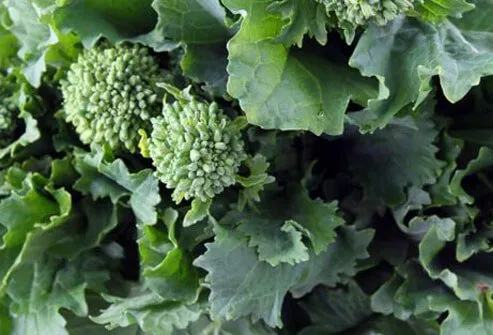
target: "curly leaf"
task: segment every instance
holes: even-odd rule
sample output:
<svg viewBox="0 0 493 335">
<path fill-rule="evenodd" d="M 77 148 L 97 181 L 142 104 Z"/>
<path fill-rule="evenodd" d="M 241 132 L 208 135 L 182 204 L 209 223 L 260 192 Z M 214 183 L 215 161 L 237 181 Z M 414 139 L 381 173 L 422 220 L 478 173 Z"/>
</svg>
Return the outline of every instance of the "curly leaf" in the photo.
<svg viewBox="0 0 493 335">
<path fill-rule="evenodd" d="M 114 160 L 110 153 L 98 146 L 95 153 L 89 153 L 80 151 L 76 152 L 75 163 L 75 167 L 81 176 L 77 181 L 73 187 L 86 194 L 91 194 L 94 200 L 105 197 L 109 197 L 114 204 L 124 200 L 124 198 L 129 197 L 128 203 L 133 210 L 138 220 L 144 223 L 150 224 L 155 223 L 157 219 L 157 215 L 155 207 L 160 201 L 159 188 L 158 180 L 153 176 L 152 171 L 147 169 L 139 171 L 138 173 L 130 173 L 122 160 L 118 159 Z"/>
<path fill-rule="evenodd" d="M 475 9 L 466 13 L 461 19 L 449 19 L 436 26 L 410 18 L 400 17 L 383 27 L 372 26 L 363 34 L 350 60 L 350 65 L 358 69 L 365 76 L 377 78 L 380 82 L 380 97 L 371 102 L 358 121 L 365 131 L 373 131 L 388 124 L 399 111 L 406 106 L 414 103 L 418 104 L 431 92 L 430 77 L 438 75 L 444 95 L 451 102 L 456 102 L 462 99 L 472 87 L 479 84 L 481 77 L 493 75 L 493 62 L 490 56 L 493 51 L 493 29 L 490 23 L 490 18 L 493 13 L 493 2 L 489 0 L 477 0 Z"/>
<path fill-rule="evenodd" d="M 341 276 L 352 275 L 356 272 L 355 265 L 357 259 L 367 258 L 366 248 L 372 238 L 372 233 L 367 231 L 357 232 L 350 228 L 342 228 L 339 239 L 328 247 L 326 251 L 318 255 L 310 254 L 310 260 L 293 266 L 283 263 L 275 267 L 259 260 L 256 251 L 248 247 L 248 238 L 235 229 L 229 229 L 224 226 L 216 225 L 215 230 L 216 235 L 214 243 L 206 244 L 207 249 L 206 253 L 195 260 L 194 264 L 204 269 L 208 272 L 206 280 L 211 290 L 209 298 L 211 306 L 211 314 L 213 318 L 231 320 L 250 315 L 255 320 L 263 319 L 270 327 L 282 326 L 280 315 L 282 303 L 285 295 L 290 291 L 297 297 L 304 295 L 317 285 L 322 284 L 333 286 L 340 282 Z"/>
<path fill-rule="evenodd" d="M 288 48 L 272 41 L 282 32 L 283 20 L 280 15 L 267 12 L 271 1 L 266 0 L 256 1 L 225 0 L 224 3 L 230 10 L 243 16 L 240 30 L 228 43 L 229 58 L 228 73 L 228 93 L 239 100 L 242 108 L 246 113 L 249 122 L 267 129 L 298 130 L 308 130 L 316 134 L 326 133 L 331 135 L 342 134 L 345 112 L 350 100 L 366 104 L 368 99 L 376 96 L 374 81 L 363 78 L 344 64 L 338 64 L 313 54 Z"/>
</svg>

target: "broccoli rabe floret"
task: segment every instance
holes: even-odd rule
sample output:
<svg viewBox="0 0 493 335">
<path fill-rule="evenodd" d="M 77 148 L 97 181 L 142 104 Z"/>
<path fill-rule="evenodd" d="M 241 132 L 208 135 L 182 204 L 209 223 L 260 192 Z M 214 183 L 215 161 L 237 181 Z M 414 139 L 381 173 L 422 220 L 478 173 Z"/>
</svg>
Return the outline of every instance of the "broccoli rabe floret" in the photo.
<svg viewBox="0 0 493 335">
<path fill-rule="evenodd" d="M 18 109 L 14 101 L 14 96 L 16 89 L 16 85 L 10 80 L 4 74 L 0 73 L 0 148 L 4 147 L 11 143 L 14 139 L 14 134 L 16 126 L 16 122 L 18 114 Z"/>
<path fill-rule="evenodd" d="M 246 157 L 240 131 L 233 127 L 231 122 L 218 107 L 216 103 L 211 104 L 197 101 L 194 99 L 185 103 L 177 101 L 164 107 L 163 115 L 152 119 L 153 128 L 148 146 L 150 156 L 157 169 L 157 175 L 167 187 L 174 190 L 172 196 L 174 201 L 178 203 L 183 199 L 195 198 L 205 202 L 235 183 L 235 176 L 241 163 Z"/>
<path fill-rule="evenodd" d="M 337 20 L 337 24 L 343 29 L 346 35 L 346 39 L 351 40 L 354 36 L 354 32 L 358 26 L 363 26 L 372 23 L 379 25 L 384 25 L 398 16 L 413 8 L 413 4 L 416 0 L 316 0 L 326 5 L 328 14 L 333 14 Z"/>
<path fill-rule="evenodd" d="M 160 70 L 156 59 L 149 53 L 148 49 L 137 45 L 118 45 L 114 47 L 102 45 L 97 47 L 84 50 L 76 62 L 72 64 L 65 80 L 60 82 L 64 100 L 64 109 L 63 114 L 67 122 L 73 124 L 83 143 L 107 143 L 114 149 L 126 148 L 129 152 L 136 152 L 139 140 L 138 129 L 150 130 L 150 118 L 160 113 L 162 106 L 156 82 L 164 80 L 164 72 Z"/>
</svg>

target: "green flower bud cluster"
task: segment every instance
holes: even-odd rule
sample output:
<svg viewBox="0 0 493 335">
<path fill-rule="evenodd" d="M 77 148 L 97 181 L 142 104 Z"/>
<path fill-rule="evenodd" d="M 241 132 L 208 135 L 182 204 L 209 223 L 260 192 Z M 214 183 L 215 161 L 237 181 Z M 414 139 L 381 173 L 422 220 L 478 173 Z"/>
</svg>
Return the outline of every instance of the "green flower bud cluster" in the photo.
<svg viewBox="0 0 493 335">
<path fill-rule="evenodd" d="M 13 136 L 16 128 L 16 121 L 18 113 L 18 109 L 14 101 L 14 96 L 16 89 L 16 85 L 12 82 L 4 75 L 0 73 L 0 149 L 10 144 L 14 140 Z"/>
<path fill-rule="evenodd" d="M 365 25 L 371 22 L 380 25 L 384 25 L 388 22 L 394 19 L 399 15 L 411 9 L 412 9 L 414 0 L 318 0 L 326 5 L 328 12 L 333 12 L 341 26 L 345 28 L 348 26 L 356 27 Z"/>
<path fill-rule="evenodd" d="M 232 127 L 232 123 L 222 112 L 215 103 L 209 104 L 192 100 L 186 103 L 177 101 L 164 107 L 163 115 L 152 119 L 153 128 L 148 146 L 150 155 L 157 170 L 157 175 L 170 189 L 174 189 L 172 196 L 173 200 L 178 203 L 183 199 L 196 198 L 205 202 L 235 183 L 235 176 L 241 163 L 246 157 L 240 131 Z"/>
<path fill-rule="evenodd" d="M 139 140 L 138 129 L 144 129 L 150 131 L 150 118 L 159 114 L 162 107 L 156 82 L 164 80 L 164 73 L 160 70 L 157 62 L 149 53 L 148 49 L 137 45 L 118 45 L 114 47 L 102 46 L 84 50 L 76 63 L 72 64 L 65 80 L 61 81 L 61 87 L 64 100 L 64 116 L 67 121 L 73 124 L 83 143 L 107 143 L 114 149 L 126 148 L 129 152 L 136 152 Z"/>
</svg>

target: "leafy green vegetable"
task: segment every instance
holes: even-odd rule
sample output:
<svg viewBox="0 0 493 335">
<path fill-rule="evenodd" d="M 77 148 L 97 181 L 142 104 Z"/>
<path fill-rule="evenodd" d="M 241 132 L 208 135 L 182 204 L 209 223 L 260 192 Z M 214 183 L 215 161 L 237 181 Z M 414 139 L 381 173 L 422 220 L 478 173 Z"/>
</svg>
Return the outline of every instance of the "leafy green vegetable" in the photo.
<svg viewBox="0 0 493 335">
<path fill-rule="evenodd" d="M 31 334 L 97 334 L 232 335 L 315 334 L 489 335 L 493 333 L 493 51 L 492 0 L 0 0 L 0 335 Z"/>
</svg>

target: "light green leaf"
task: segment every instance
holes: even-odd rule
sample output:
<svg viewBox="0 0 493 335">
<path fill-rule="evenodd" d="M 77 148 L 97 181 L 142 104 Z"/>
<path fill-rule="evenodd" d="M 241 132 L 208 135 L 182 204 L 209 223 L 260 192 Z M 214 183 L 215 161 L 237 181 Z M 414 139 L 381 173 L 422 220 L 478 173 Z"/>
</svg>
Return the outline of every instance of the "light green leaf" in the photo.
<svg viewBox="0 0 493 335">
<path fill-rule="evenodd" d="M 85 288 L 98 289 L 104 289 L 104 284 L 109 278 L 105 268 L 106 264 L 99 262 L 95 256 L 89 254 L 68 264 L 52 258 L 43 258 L 33 263 L 27 263 L 18 268 L 14 274 L 7 290 L 12 302 L 10 309 L 13 316 L 13 334 L 32 334 L 36 335 L 55 334 L 68 334 L 65 328 L 66 321 L 59 313 L 59 309 L 64 308 L 70 310 L 80 316 L 87 315 L 88 309 L 85 300 Z"/>
<path fill-rule="evenodd" d="M 31 85 L 38 88 L 41 84 L 41 76 L 47 69 L 48 63 L 57 67 L 61 65 L 67 65 L 77 54 L 77 49 L 76 44 L 78 40 L 73 36 L 61 34 L 55 27 L 50 25 L 50 11 L 53 7 L 48 3 L 43 3 L 42 1 L 20 0 L 4 0 L 4 6 L 7 8 L 11 23 L 7 27 L 17 39 L 20 47 L 17 54 L 25 63 L 23 69 L 23 73 Z"/>
<path fill-rule="evenodd" d="M 39 14 L 31 0 L 4 0 L 4 4 L 8 11 L 12 24 L 9 29 L 17 38 L 21 47 L 18 52 L 18 56 L 27 63 L 24 73 L 32 85 L 36 87 L 40 86 L 41 75 L 46 69 L 45 57 L 49 47 L 57 43 L 58 39 L 56 35 L 49 25 L 40 22 L 40 12 Z"/>
<path fill-rule="evenodd" d="M 462 259 L 459 261 L 449 258 L 446 247 L 448 238 L 444 239 L 441 235 L 437 226 L 433 224 L 419 246 L 419 258 L 423 267 L 431 278 L 440 280 L 444 283 L 462 300 L 479 301 L 482 293 L 482 286 L 493 287 L 493 272 L 490 266 L 484 266 L 490 262 L 493 258 L 491 251 L 473 256 L 466 260 Z M 449 259 L 445 263 L 444 259 Z"/>
<path fill-rule="evenodd" d="M 209 214 L 210 208 L 213 200 L 209 200 L 205 202 L 197 199 L 194 199 L 191 204 L 191 209 L 187 211 L 183 221 L 183 226 L 186 227 L 190 226 L 206 218 Z"/>
<path fill-rule="evenodd" d="M 368 99 L 376 96 L 374 81 L 364 79 L 344 64 L 339 64 L 303 51 L 292 50 L 281 44 L 277 44 L 273 41 L 281 32 L 284 23 L 280 14 L 268 13 L 268 7 L 272 2 L 268 0 L 257 1 L 226 0 L 222 2 L 233 12 L 243 15 L 240 31 L 228 42 L 229 59 L 228 72 L 228 93 L 239 100 L 242 108 L 245 112 L 250 123 L 269 129 L 294 130 L 308 130 L 316 134 L 326 133 L 333 135 L 342 133 L 346 108 L 351 100 L 365 105 Z"/>
<path fill-rule="evenodd" d="M 18 43 L 16 37 L 1 25 L 4 18 L 4 16 L 8 14 L 3 4 L 4 3 L 0 3 L 0 70 L 4 70 L 12 65 L 12 58 L 15 56 L 18 49 Z"/>
<path fill-rule="evenodd" d="M 49 222 L 51 218 L 61 214 L 60 209 L 60 203 L 43 193 L 47 191 L 44 186 L 45 181 L 39 177 L 32 177 L 31 181 L 34 186 L 22 194 L 15 193 L 0 202 L 0 224 L 8 230 L 3 236 L 2 248 L 11 248 L 21 246 L 25 241 L 26 236 L 30 231 L 34 230 L 36 225 Z M 70 195 L 65 192 L 63 201 L 70 201 Z"/>
<path fill-rule="evenodd" d="M 447 297 L 433 297 L 430 302 L 432 307 L 438 311 L 448 311 L 448 317 L 442 322 L 440 333 L 442 335 L 466 335 L 470 334 L 479 335 L 488 335 L 493 333 L 493 301 L 488 291 L 485 291 L 478 302 L 463 301 L 451 299 Z"/>
<path fill-rule="evenodd" d="M 327 30 L 328 20 L 325 5 L 312 0 L 281 0 L 273 3 L 268 10 L 280 13 L 285 23 L 282 28 L 280 35 L 275 42 L 280 42 L 288 46 L 295 44 L 301 48 L 306 34 L 311 38 L 315 38 L 320 44 L 325 45 L 327 42 Z"/>
<path fill-rule="evenodd" d="M 490 18 L 493 13 L 493 2 L 489 0 L 477 0 L 475 9 L 464 14 L 461 19 L 449 19 L 436 26 L 410 18 L 400 17 L 383 27 L 371 26 L 362 36 L 350 60 L 350 65 L 360 70 L 364 76 L 375 77 L 380 81 L 380 97 L 371 102 L 358 121 L 364 131 L 371 131 L 384 127 L 405 106 L 421 101 L 431 91 L 430 78 L 438 74 L 444 95 L 451 102 L 456 102 L 462 99 L 471 88 L 479 84 L 481 77 L 493 74 L 493 62 L 490 56 L 493 51 L 493 29 L 490 23 Z"/>
<path fill-rule="evenodd" d="M 417 261 L 410 261 L 396 268 L 396 273 L 374 293 L 371 298 L 371 307 L 373 311 L 386 315 L 391 314 L 400 319 L 406 320 L 413 316 L 422 319 L 436 319 L 438 316 L 436 312 L 431 310 L 428 300 L 435 296 L 446 296 L 451 294 L 446 287 L 438 282 L 431 279 Z"/>
<path fill-rule="evenodd" d="M 138 324 L 141 329 L 145 332 L 167 335 L 173 334 L 173 329 L 184 329 L 192 322 L 196 321 L 202 313 L 201 303 L 187 306 L 177 302 L 172 302 L 166 301 L 151 292 L 140 292 L 136 289 L 128 298 L 122 298 L 105 296 L 106 301 L 113 303 L 110 307 L 103 311 L 101 315 L 91 318 L 95 322 L 99 324 L 105 324 L 108 329 L 114 329 L 118 327 L 127 327 L 134 324 Z"/>
<path fill-rule="evenodd" d="M 468 11 L 474 9 L 474 5 L 470 3 L 465 0 L 425 0 L 421 2 L 423 3 L 418 3 L 411 12 L 412 14 L 416 14 L 422 19 L 431 23 L 438 24 L 449 16 L 456 17 L 461 17 L 463 13 Z"/>
<path fill-rule="evenodd" d="M 247 204 L 252 208 L 255 208 L 255 202 L 260 202 L 260 195 L 266 185 L 274 182 L 275 178 L 267 173 L 267 171 L 270 165 L 267 161 L 265 157 L 257 153 L 254 157 L 248 157 L 245 164 L 248 168 L 250 173 L 248 177 L 237 175 L 235 179 L 243 188 L 240 192 L 238 203 L 238 208 L 241 212 Z"/>
</svg>

